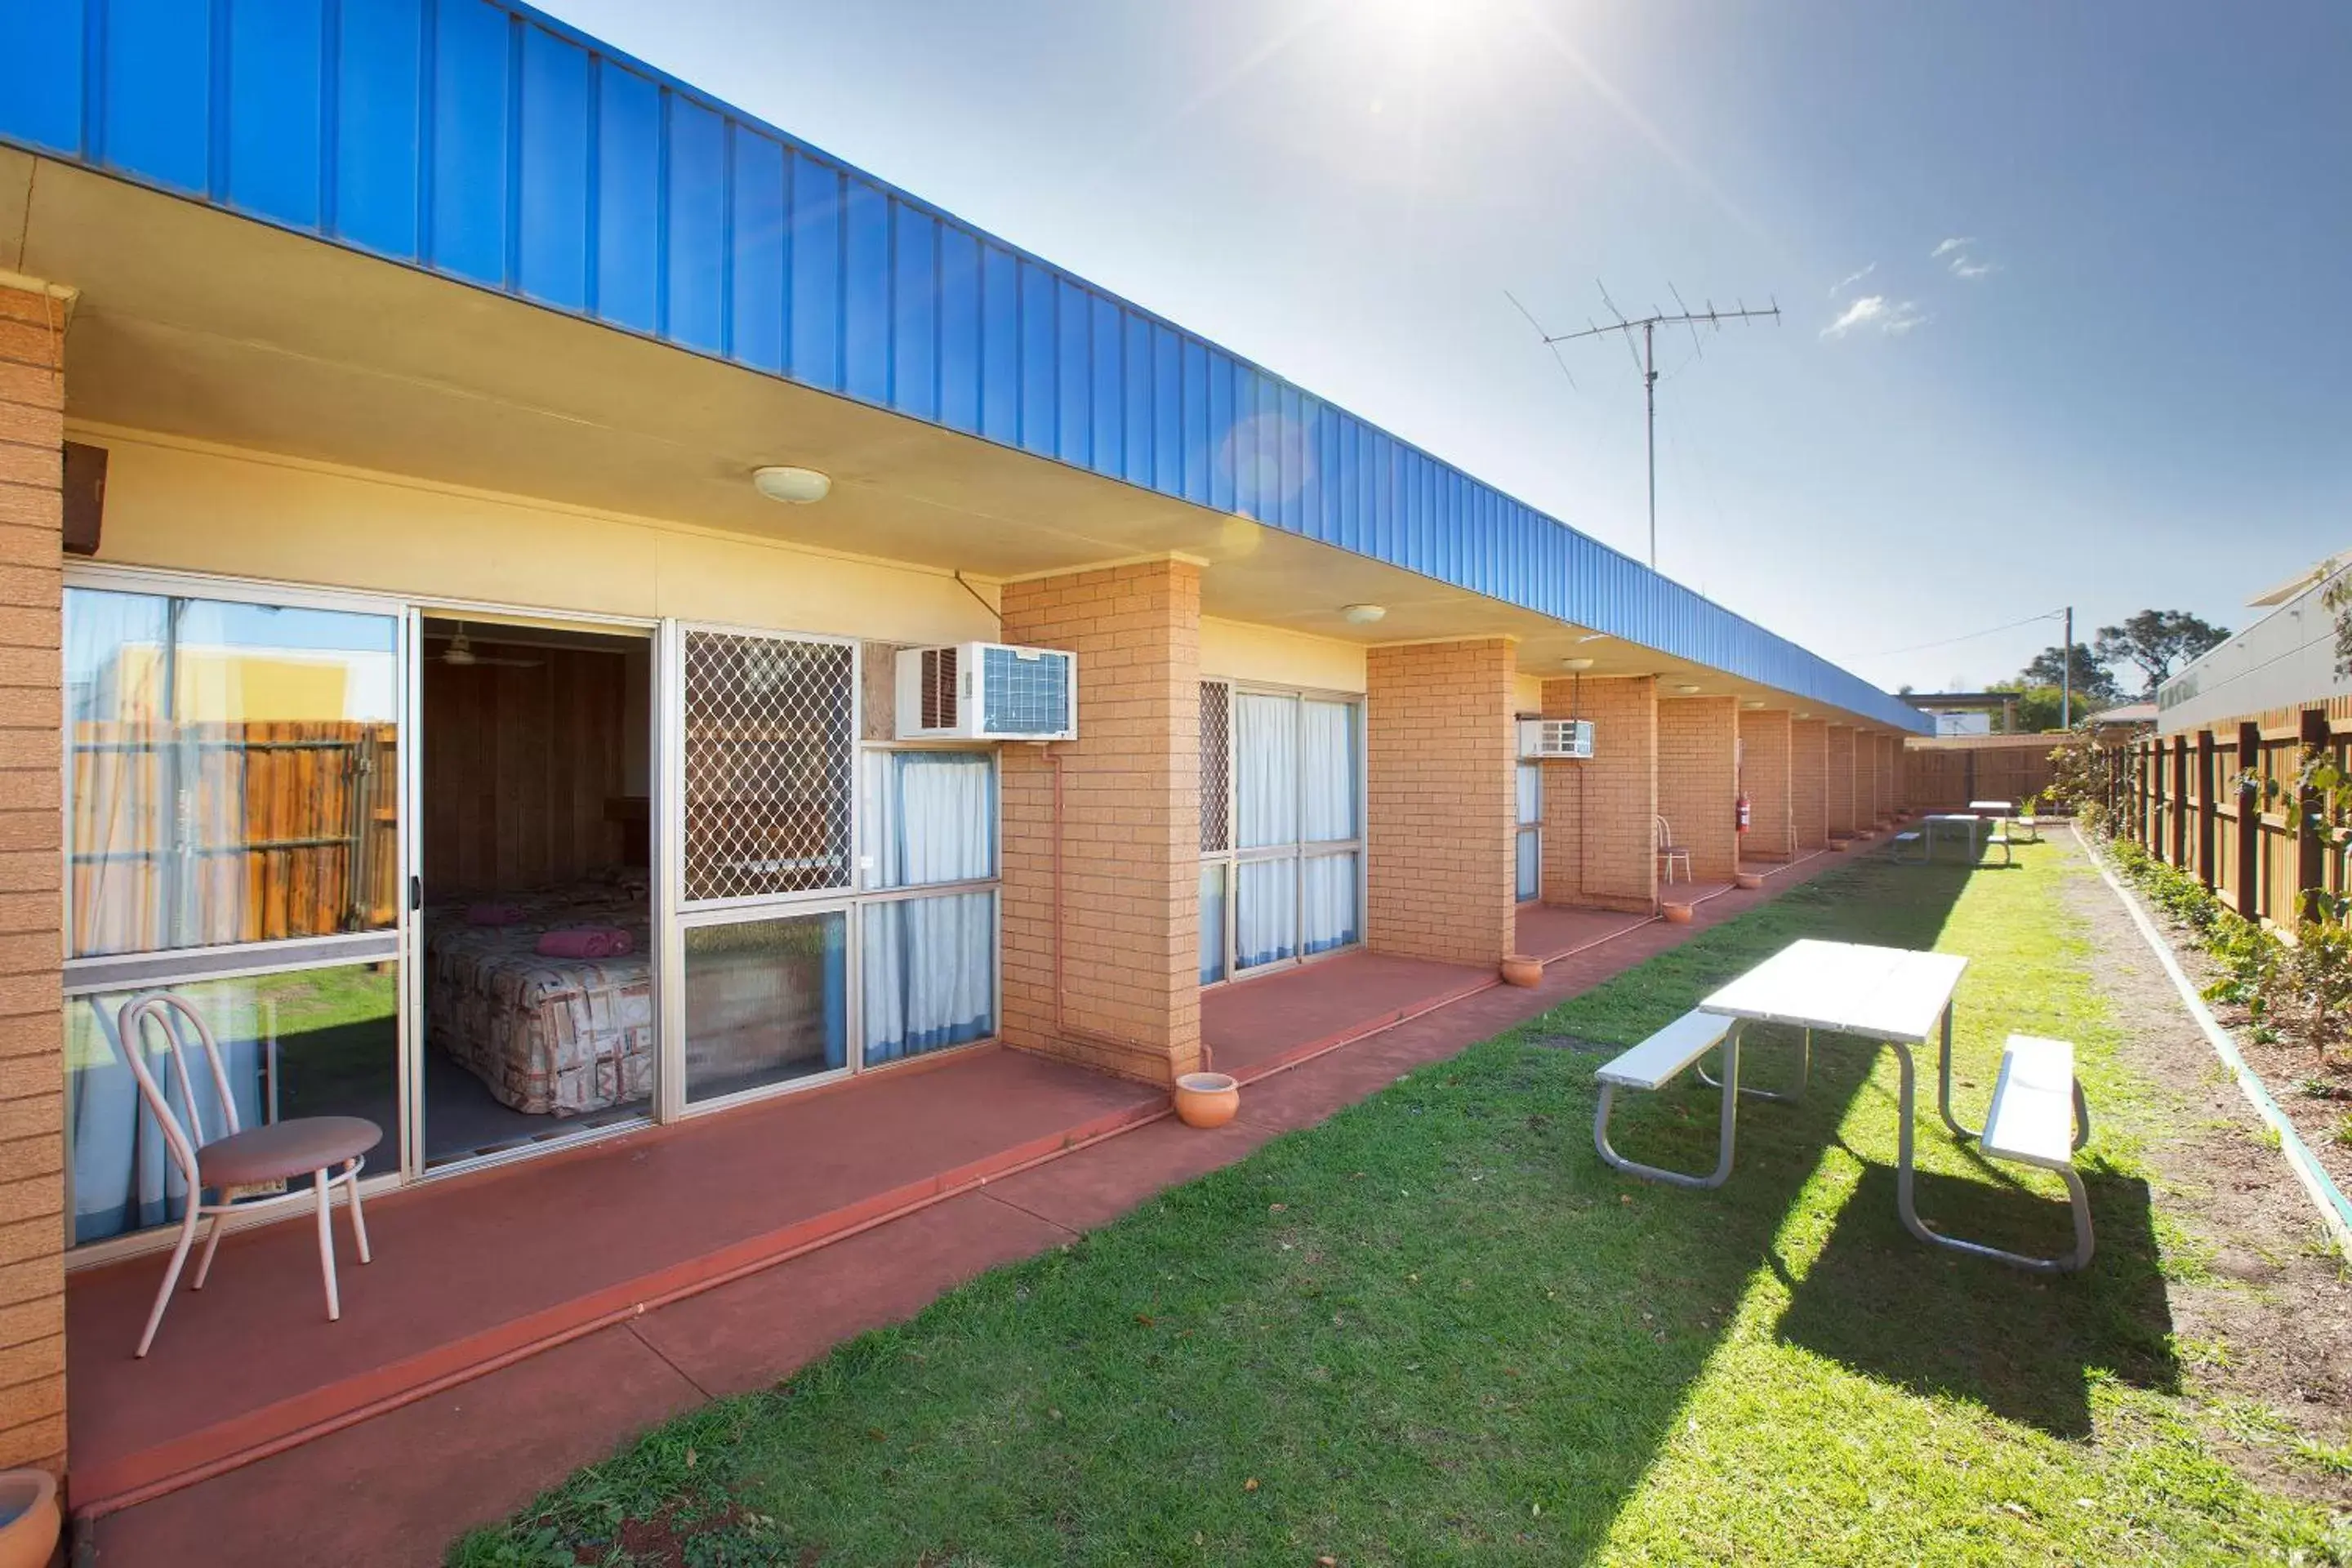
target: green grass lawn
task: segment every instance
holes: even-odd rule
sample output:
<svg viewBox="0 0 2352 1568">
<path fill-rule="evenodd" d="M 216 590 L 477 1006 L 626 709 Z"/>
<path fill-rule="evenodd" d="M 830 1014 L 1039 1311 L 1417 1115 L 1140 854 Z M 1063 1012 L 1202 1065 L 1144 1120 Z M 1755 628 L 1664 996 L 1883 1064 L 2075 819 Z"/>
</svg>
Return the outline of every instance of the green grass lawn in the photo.
<svg viewBox="0 0 2352 1568">
<path fill-rule="evenodd" d="M 2210 1445 L 2177 1383 L 2166 1274 L 2192 1267 L 2197 1243 L 2150 1212 L 2138 1138 L 2158 1131 L 2161 1100 L 2125 1068 L 2057 882 L 2085 872 L 2063 847 L 2025 849 L 2014 871 L 1844 867 L 1554 1010 L 1053 1254 L 988 1274 L 901 1326 L 865 1335 L 770 1393 L 715 1403 L 581 1474 L 507 1526 L 469 1536 L 452 1554 L 459 1565 L 619 1563 L 680 1542 L 687 1563 L 1730 1563 L 2343 1562 L 2347 1539 L 2322 1510 L 2257 1491 Z M 1663 1189 L 1608 1173 L 1591 1151 L 1592 1068 L 1718 984 L 1803 934 L 1948 950 L 1972 958 L 1958 1013 L 1965 1119 L 1979 1117 L 2002 1036 L 2017 1029 L 2075 1039 L 2100 1133 L 2085 1154 L 2100 1248 L 2084 1276 L 2049 1280 L 1923 1247 L 1902 1232 L 1893 1208 L 1894 1059 L 1849 1040 L 1820 1040 L 1806 1102 L 1744 1108 L 1734 1181 L 1716 1194 Z M 1921 1120 L 1921 1213 L 1960 1235 L 2057 1253 L 2070 1234 L 2056 1179 L 1983 1165 L 1927 1113 Z M 1715 1100 L 1697 1086 L 1629 1100 L 1616 1125 L 1621 1149 L 1686 1169 L 1710 1164 Z M 1750 1082 L 1771 1082 L 1790 1054 L 1758 1030 L 1743 1062 Z"/>
</svg>

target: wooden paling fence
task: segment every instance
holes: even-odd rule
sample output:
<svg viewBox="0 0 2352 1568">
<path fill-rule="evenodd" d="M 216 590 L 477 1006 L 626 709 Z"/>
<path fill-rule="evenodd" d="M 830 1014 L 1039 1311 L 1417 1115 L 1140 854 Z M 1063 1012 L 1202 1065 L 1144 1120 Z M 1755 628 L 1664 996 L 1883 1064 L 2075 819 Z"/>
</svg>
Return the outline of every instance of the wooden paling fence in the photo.
<svg viewBox="0 0 2352 1568">
<path fill-rule="evenodd" d="M 2242 916 L 2290 930 L 2310 914 L 2315 899 L 2347 892 L 2343 858 L 2327 854 L 2320 836 L 2296 828 L 2323 805 L 2315 793 L 2299 785 L 2305 757 L 2315 753 L 2332 758 L 2339 768 L 2352 773 L 2352 696 L 2294 709 L 2275 710 L 2205 730 L 2148 739 L 2109 749 L 2109 810 L 2116 831 L 2163 861 L 2195 876 Z"/>
<path fill-rule="evenodd" d="M 394 725 L 333 721 L 172 723 L 109 720 L 73 725 L 68 845 L 71 952 L 77 955 L 304 937 L 389 926 L 397 913 L 397 770 Z"/>
<path fill-rule="evenodd" d="M 2050 753 L 2063 737 L 2054 734 L 1911 740 L 1905 748 L 1904 800 L 1906 807 L 1920 811 L 1963 807 L 1973 800 L 2005 800 L 2022 807 L 2054 782 L 2056 769 Z"/>
</svg>

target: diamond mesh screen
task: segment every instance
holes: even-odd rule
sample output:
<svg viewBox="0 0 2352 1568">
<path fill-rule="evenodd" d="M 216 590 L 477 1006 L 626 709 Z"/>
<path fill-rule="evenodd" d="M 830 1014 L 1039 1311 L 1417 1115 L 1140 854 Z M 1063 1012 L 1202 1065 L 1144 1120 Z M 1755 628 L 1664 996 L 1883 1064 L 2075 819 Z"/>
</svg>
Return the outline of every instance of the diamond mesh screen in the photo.
<svg viewBox="0 0 2352 1568">
<path fill-rule="evenodd" d="M 845 888 L 850 884 L 854 747 L 854 650 L 839 644 L 689 631 L 685 639 L 684 898 L 696 902 Z"/>
<path fill-rule="evenodd" d="M 1221 682 L 1202 682 L 1200 688 L 1199 714 L 1199 786 L 1202 852 L 1221 852 L 1229 847 L 1230 745 L 1229 688 Z"/>
</svg>

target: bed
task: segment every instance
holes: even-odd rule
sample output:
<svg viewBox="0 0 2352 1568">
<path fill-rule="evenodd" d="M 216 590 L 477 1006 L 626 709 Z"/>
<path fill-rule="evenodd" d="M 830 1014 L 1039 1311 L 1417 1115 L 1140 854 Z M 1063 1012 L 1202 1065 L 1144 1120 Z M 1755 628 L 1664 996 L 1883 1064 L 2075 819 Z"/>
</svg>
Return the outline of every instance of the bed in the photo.
<svg viewBox="0 0 2352 1568">
<path fill-rule="evenodd" d="M 522 917 L 512 924 L 468 925 L 464 904 L 431 909 L 426 913 L 425 1017 L 427 1042 L 475 1074 L 499 1102 L 526 1114 L 568 1116 L 584 1114 L 648 1097 L 654 1083 L 656 1041 L 647 892 L 626 873 L 574 885 L 503 897 Z M 534 951 L 539 935 L 553 928 L 590 925 L 615 927 L 632 933 L 633 952 L 616 958 L 580 960 L 542 957 Z"/>
</svg>

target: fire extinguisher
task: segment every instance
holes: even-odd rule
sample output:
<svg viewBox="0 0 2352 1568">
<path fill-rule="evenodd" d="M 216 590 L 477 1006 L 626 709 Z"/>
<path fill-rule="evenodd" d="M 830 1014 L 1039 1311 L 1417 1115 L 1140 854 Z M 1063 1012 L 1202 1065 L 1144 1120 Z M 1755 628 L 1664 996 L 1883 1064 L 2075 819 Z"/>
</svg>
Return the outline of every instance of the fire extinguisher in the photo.
<svg viewBox="0 0 2352 1568">
<path fill-rule="evenodd" d="M 1751 806 L 1749 798 L 1744 789 L 1737 795 L 1736 807 L 1736 828 L 1738 833 L 1744 834 L 1749 831 L 1751 820 Z"/>
</svg>

